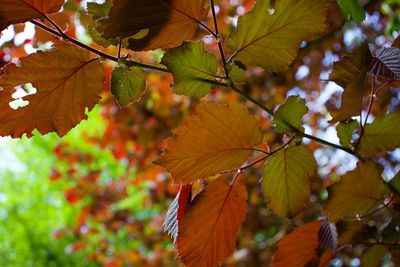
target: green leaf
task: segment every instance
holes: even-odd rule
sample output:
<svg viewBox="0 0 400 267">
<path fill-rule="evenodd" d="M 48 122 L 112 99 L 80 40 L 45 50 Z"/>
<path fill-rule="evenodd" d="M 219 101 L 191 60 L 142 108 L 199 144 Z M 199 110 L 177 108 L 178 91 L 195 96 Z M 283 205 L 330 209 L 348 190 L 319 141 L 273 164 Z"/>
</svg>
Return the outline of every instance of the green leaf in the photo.
<svg viewBox="0 0 400 267">
<path fill-rule="evenodd" d="M 355 22 L 360 23 L 365 20 L 366 15 L 365 11 L 363 9 L 358 0 L 337 0 L 337 2 L 342 11 L 344 12 L 347 17 L 353 19 Z"/>
<path fill-rule="evenodd" d="M 375 245 L 365 251 L 362 255 L 362 266 L 367 267 L 378 267 L 383 266 L 383 258 L 388 251 L 388 248 L 384 245 L 382 245 L 378 244 L 380 245 Z"/>
<path fill-rule="evenodd" d="M 372 62 L 372 57 L 367 42 L 364 42 L 360 47 L 356 49 L 350 54 L 334 64 L 333 70 L 329 77 L 329 79 L 345 89 L 342 95 L 341 106 L 338 110 L 331 110 L 332 118 L 331 122 L 349 120 L 352 116 L 359 115 L 362 108 L 362 103 L 364 91 L 364 80 L 370 65 Z"/>
<path fill-rule="evenodd" d="M 275 6 L 271 5 L 270 0 L 258 0 L 255 5 L 252 11 L 239 18 L 237 30 L 231 35 L 227 41 L 227 46 L 234 51 L 234 59 L 248 65 L 264 67 L 276 72 L 280 72 L 285 71 L 297 55 L 301 42 L 315 38 L 325 30 L 325 11 L 328 1 L 324 0 L 283 0 L 275 1 Z"/>
<path fill-rule="evenodd" d="M 359 162 L 356 169 L 342 176 L 340 182 L 334 184 L 329 187 L 328 188 L 329 197 L 325 207 L 329 216 L 332 221 L 336 221 L 344 217 L 354 217 L 364 215 L 381 204 L 382 197 L 385 191 L 385 186 L 381 178 L 382 166 L 372 161 L 368 161 L 366 162 Z"/>
<path fill-rule="evenodd" d="M 347 147 L 349 146 L 352 140 L 353 133 L 357 126 L 358 126 L 358 122 L 354 120 L 351 120 L 347 122 L 340 122 L 336 128 L 338 137 L 339 137 L 340 143 L 342 146 Z"/>
<path fill-rule="evenodd" d="M 292 132 L 294 128 L 300 130 L 302 127 L 302 118 L 309 110 L 306 105 L 306 101 L 300 97 L 294 96 L 290 96 L 283 105 L 280 106 L 276 112 L 274 117 L 274 121 L 276 128 L 277 132 Z"/>
<path fill-rule="evenodd" d="M 229 71 L 229 76 L 232 82 L 236 82 L 238 83 L 245 82 L 246 80 L 246 70 L 243 69 L 234 63 L 230 65 L 227 65 L 228 73 Z"/>
<path fill-rule="evenodd" d="M 398 172 L 396 176 L 392 179 L 388 183 L 391 190 L 395 190 L 399 195 L 400 193 L 400 172 Z"/>
<path fill-rule="evenodd" d="M 360 146 L 360 154 L 367 156 L 371 156 L 376 152 L 380 153 L 384 153 L 388 150 L 392 150 L 400 146 L 400 115 L 399 111 L 394 113 L 391 113 L 383 117 L 379 117 L 374 120 L 371 124 L 367 124 L 363 135 L 361 139 Z"/>
<path fill-rule="evenodd" d="M 144 91 L 146 86 L 146 72 L 142 69 L 138 67 L 124 67 L 116 67 L 112 73 L 111 84 L 111 90 L 112 94 L 116 97 L 119 105 L 124 107 L 136 101 L 140 98 Z"/>
<path fill-rule="evenodd" d="M 293 146 L 283 150 L 270 157 L 265 165 L 262 186 L 265 198 L 269 203 L 269 207 L 276 213 L 285 217 L 292 217 L 303 209 L 310 193 L 310 185 L 309 181 L 315 173 L 316 169 L 316 163 L 312 153 L 303 145 L 299 146 Z"/>
<path fill-rule="evenodd" d="M 91 2 L 87 3 L 87 12 L 95 19 L 96 19 L 107 16 L 113 4 L 112 0 L 106 0 L 104 3 L 100 4 L 93 2 Z"/>
<path fill-rule="evenodd" d="M 161 63 L 167 66 L 174 76 L 174 92 L 178 94 L 182 94 L 194 97 L 202 97 L 209 93 L 213 86 L 211 83 L 202 80 L 210 80 L 214 81 L 217 71 L 217 60 L 215 56 L 205 51 L 204 46 L 202 42 L 195 43 L 186 43 L 176 48 L 170 49 L 163 57 Z"/>
</svg>

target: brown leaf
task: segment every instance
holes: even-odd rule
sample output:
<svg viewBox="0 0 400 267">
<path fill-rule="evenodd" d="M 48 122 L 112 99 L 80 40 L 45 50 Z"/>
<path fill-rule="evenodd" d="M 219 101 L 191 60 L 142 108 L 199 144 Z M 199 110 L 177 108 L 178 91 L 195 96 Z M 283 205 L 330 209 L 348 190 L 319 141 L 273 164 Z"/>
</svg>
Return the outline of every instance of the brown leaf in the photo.
<svg viewBox="0 0 400 267">
<path fill-rule="evenodd" d="M 195 267 L 202 266 L 206 267 L 215 266 L 225 260 L 234 250 L 236 242 L 236 236 L 245 218 L 247 211 L 247 190 L 241 178 L 237 179 L 235 184 L 229 185 L 222 176 L 216 180 L 195 198 L 193 202 L 188 205 L 186 212 L 181 222 L 177 242 L 177 247 L 180 259 L 188 266 Z"/>
<path fill-rule="evenodd" d="M 0 3 L 0 32 L 6 28 L 10 25 L 13 24 L 26 22 L 32 19 L 42 19 L 46 16 L 44 15 L 54 13 L 60 10 L 64 3 L 64 0 L 2 0 Z"/>
<path fill-rule="evenodd" d="M 174 181 L 182 183 L 192 183 L 199 179 L 203 179 L 216 174 L 224 170 L 228 170 L 239 167 L 253 153 L 252 148 L 262 142 L 262 135 L 258 127 L 257 121 L 247 110 L 243 105 L 237 104 L 225 105 L 213 103 L 203 103 L 198 105 L 195 113 L 187 118 L 186 122 L 175 130 L 173 136 L 166 141 L 166 148 L 161 158 L 154 163 L 164 167 L 171 173 Z"/>
<path fill-rule="evenodd" d="M 104 79 L 104 71 L 98 59 L 90 59 L 90 53 L 74 46 L 65 44 L 56 49 L 45 52 L 39 52 L 20 59 L 20 66 L 9 64 L 1 69 L 0 86 L 4 90 L 0 92 L 0 135 L 4 136 L 21 137 L 25 132 L 29 137 L 35 128 L 42 134 L 54 131 L 61 137 L 82 120 L 86 119 L 85 108 L 92 109 L 98 102 Z M 38 90 L 35 94 L 29 95 L 23 98 L 29 101 L 29 105 L 13 110 L 8 103 L 14 100 L 11 96 L 17 86 L 22 86 L 30 83 Z"/>
<path fill-rule="evenodd" d="M 108 17 L 98 19 L 99 25 L 97 29 L 105 39 L 133 37 L 129 39 L 129 48 L 136 51 L 143 50 L 153 50 L 159 48 L 168 48 L 177 46 L 183 42 L 192 38 L 199 25 L 199 23 L 207 14 L 208 10 L 204 8 L 206 0 L 145 0 L 120 0 L 115 2 L 109 12 Z"/>
</svg>

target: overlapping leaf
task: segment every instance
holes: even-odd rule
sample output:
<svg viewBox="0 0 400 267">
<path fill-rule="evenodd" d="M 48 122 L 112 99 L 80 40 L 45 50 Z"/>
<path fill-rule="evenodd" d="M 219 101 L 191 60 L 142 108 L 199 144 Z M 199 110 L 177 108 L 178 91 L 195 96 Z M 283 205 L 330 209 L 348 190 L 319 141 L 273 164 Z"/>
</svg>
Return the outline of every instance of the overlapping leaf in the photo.
<svg viewBox="0 0 400 267">
<path fill-rule="evenodd" d="M 349 146 L 352 140 L 353 133 L 356 128 L 358 125 L 357 121 L 353 120 L 352 120 L 348 122 L 340 122 L 336 128 L 340 143 L 342 146 L 347 147 Z"/>
<path fill-rule="evenodd" d="M 107 39 L 116 38 L 124 38 L 129 37 L 129 43 L 128 47 L 136 51 L 141 50 L 153 50 L 159 48 L 168 48 L 176 46 L 187 40 L 192 38 L 199 25 L 199 21 L 207 15 L 206 0 L 137 0 L 133 1 L 129 0 L 114 1 L 114 3 L 107 16 L 103 17 L 98 20 L 99 25 L 96 29 Z"/>
<path fill-rule="evenodd" d="M 206 80 L 215 80 L 215 76 L 217 71 L 217 60 L 214 55 L 209 53 L 204 50 L 204 45 L 201 41 L 197 43 L 186 43 L 176 48 L 169 50 L 163 57 L 161 63 L 167 66 L 174 76 L 174 92 L 178 94 L 182 94 L 194 97 L 202 97 L 208 94 L 213 85 L 208 82 L 203 81 Z"/>
<path fill-rule="evenodd" d="M 190 203 L 181 222 L 177 242 L 177 246 L 179 257 L 187 266 L 202 267 L 216 266 L 234 251 L 236 240 L 236 236 L 245 218 L 247 211 L 247 190 L 240 177 L 235 184 L 229 185 L 222 176 L 216 180 L 211 184 Z"/>
<path fill-rule="evenodd" d="M 306 266 L 317 256 L 317 252 L 320 246 L 320 242 L 319 235 L 321 227 L 324 222 L 317 220 L 312 222 L 308 223 L 297 228 L 291 233 L 285 236 L 278 244 L 279 251 L 274 255 L 273 260 L 272 267 L 291 267 Z M 328 254 L 328 260 L 324 257 L 320 260 L 324 262 L 329 262 L 329 257 L 332 257 L 332 253 Z M 325 266 L 321 264 L 320 266 Z"/>
<path fill-rule="evenodd" d="M 358 0 L 337 0 L 337 2 L 341 9 L 347 16 L 351 18 L 358 23 L 361 23 L 365 18 L 366 14 L 359 2 Z"/>
<path fill-rule="evenodd" d="M 175 130 L 173 136 L 166 141 L 166 148 L 161 158 L 155 163 L 164 167 L 171 173 L 174 181 L 181 183 L 190 183 L 203 178 L 216 174 L 221 171 L 239 167 L 246 159 L 252 155 L 252 148 L 262 142 L 262 135 L 258 128 L 256 119 L 248 113 L 245 107 L 239 104 L 224 105 L 213 103 L 203 103 L 198 105 L 195 113 L 187 118 L 186 122 Z"/>
<path fill-rule="evenodd" d="M 283 105 L 282 104 L 275 113 L 274 117 L 274 121 L 276 128 L 277 132 L 291 132 L 295 129 L 301 130 L 302 126 L 302 118 L 309 110 L 304 99 L 300 98 L 296 96 L 290 96 Z"/>
<path fill-rule="evenodd" d="M 50 51 L 36 53 L 21 59 L 20 66 L 9 64 L 4 67 L 0 78 L 0 87 L 4 89 L 0 94 L 0 135 L 4 136 L 21 137 L 25 132 L 29 137 L 35 128 L 42 134 L 54 131 L 60 136 L 64 135 L 72 128 L 82 120 L 86 118 L 85 109 L 92 109 L 99 100 L 99 96 L 104 80 L 104 71 L 98 59 L 90 59 L 90 53 L 86 51 L 71 45 L 64 45 Z M 23 98 L 29 101 L 29 105 L 15 110 L 8 105 L 13 100 L 11 96 L 15 87 L 30 83 L 37 89 L 37 93 Z"/>
<path fill-rule="evenodd" d="M 230 49 L 234 51 L 234 59 L 240 61 L 246 65 L 259 66 L 270 69 L 275 72 L 280 72 L 286 70 L 288 66 L 295 58 L 302 41 L 314 38 L 320 34 L 325 30 L 325 9 L 327 5 L 327 0 L 285 0 L 275 1 L 275 6 L 272 6 L 270 0 L 258 0 L 251 12 L 239 18 L 237 30 L 231 36 L 228 40 L 227 44 Z"/>
<path fill-rule="evenodd" d="M 313 176 L 316 170 L 316 163 L 312 154 L 305 146 L 301 145 L 296 147 L 295 146 L 285 149 L 270 157 L 265 165 L 262 186 L 265 198 L 269 203 L 269 207 L 276 213 L 285 217 L 291 217 L 295 215 L 304 208 L 304 205 L 308 198 L 310 193 L 310 186 L 309 181 Z"/>
<path fill-rule="evenodd" d="M 344 91 L 342 95 L 341 106 L 338 110 L 331 110 L 332 118 L 331 122 L 343 121 L 351 118 L 352 116 L 359 115 L 362 108 L 362 103 L 364 91 L 364 84 L 365 76 L 370 67 L 372 61 L 372 57 L 367 42 L 364 42 L 363 45 L 356 49 L 350 54 L 346 56 L 339 61 L 334 63 L 333 71 L 328 78 L 344 88 Z"/>
<path fill-rule="evenodd" d="M 0 3 L 0 32 L 12 24 L 21 23 L 34 19 L 44 18 L 45 14 L 49 14 L 54 13 L 60 10 L 64 3 L 64 0 L 2 0 Z"/>
<path fill-rule="evenodd" d="M 369 72 L 377 76 L 392 80 L 400 80 L 400 48 L 394 47 L 384 47 L 377 50 L 375 54 L 373 62 L 371 68 Z"/>
<path fill-rule="evenodd" d="M 369 156 L 377 152 L 383 153 L 388 150 L 392 150 L 400 146 L 400 113 L 395 112 L 387 115 L 383 117 L 379 117 L 375 119 L 372 123 L 365 126 L 365 130 L 360 142 L 360 152 L 362 155 Z"/>
<path fill-rule="evenodd" d="M 144 91 L 146 86 L 146 72 L 142 68 L 136 67 L 127 67 L 124 66 L 115 68 L 112 73 L 111 86 L 111 90 L 112 94 L 116 97 L 120 106 L 126 106 L 136 101 L 140 98 Z"/>
<path fill-rule="evenodd" d="M 378 206 L 381 202 L 385 189 L 384 183 L 381 178 L 382 166 L 372 161 L 368 161 L 366 162 L 359 162 L 356 169 L 342 176 L 340 182 L 328 187 L 329 197 L 325 208 L 330 216 L 331 220 L 336 221 L 344 217 L 351 217 L 362 216 Z"/>
</svg>

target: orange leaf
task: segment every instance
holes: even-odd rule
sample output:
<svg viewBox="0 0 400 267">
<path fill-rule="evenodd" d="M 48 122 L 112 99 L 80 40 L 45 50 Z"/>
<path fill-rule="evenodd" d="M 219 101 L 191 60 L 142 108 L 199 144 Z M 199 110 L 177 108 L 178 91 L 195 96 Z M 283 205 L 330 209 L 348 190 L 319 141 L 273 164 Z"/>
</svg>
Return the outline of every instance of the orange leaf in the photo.
<svg viewBox="0 0 400 267">
<path fill-rule="evenodd" d="M 26 22 L 32 19 L 44 18 L 45 14 L 49 14 L 54 13 L 60 10 L 64 3 L 64 0 L 2 0 L 0 3 L 0 32 L 6 28 L 10 25 L 13 24 Z"/>
<path fill-rule="evenodd" d="M 235 184 L 229 185 L 222 176 L 216 180 L 195 198 L 187 207 L 186 213 L 181 221 L 177 243 L 178 254 L 182 261 L 188 266 L 205 266 L 203 267 L 215 266 L 225 260 L 234 250 L 236 242 L 236 236 L 245 218 L 247 211 L 247 192 L 244 184 L 240 177 Z"/>
<path fill-rule="evenodd" d="M 90 59 L 90 53 L 86 51 L 71 45 L 63 45 L 56 49 L 45 52 L 39 52 L 20 59 L 21 65 L 9 64 L 1 69 L 0 86 L 4 90 L 0 92 L 0 135 L 4 136 L 21 137 L 25 132 L 29 137 L 36 128 L 42 135 L 54 131 L 60 136 L 64 135 L 83 119 L 86 119 L 85 111 L 86 107 L 90 110 L 97 104 L 104 80 L 104 71 L 98 59 Z M 30 83 L 36 88 L 37 92 L 23 98 L 29 101 L 29 105 L 14 110 L 8 104 L 14 100 L 10 95 L 15 91 L 15 87 L 21 86 Z"/>
<path fill-rule="evenodd" d="M 174 181 L 182 183 L 191 183 L 226 170 L 238 167 L 253 153 L 252 148 L 262 142 L 262 135 L 258 128 L 256 119 L 247 111 L 245 107 L 239 104 L 224 105 L 213 103 L 203 103 L 198 105 L 195 114 L 187 118 L 186 122 L 175 130 L 173 136 L 166 141 L 166 148 L 161 158 L 155 163 L 164 167 L 171 173 Z"/>
<path fill-rule="evenodd" d="M 277 253 L 273 258 L 273 267 L 295 267 L 304 266 L 308 264 L 317 255 L 316 253 L 319 246 L 319 233 L 321 226 L 323 222 L 318 220 L 300 226 L 291 233 L 287 235 L 280 241 L 278 245 L 279 249 Z"/>
<path fill-rule="evenodd" d="M 99 25 L 97 29 L 106 39 L 135 36 L 129 39 L 129 48 L 133 50 L 153 50 L 159 48 L 168 48 L 177 46 L 183 42 L 192 38 L 199 26 L 199 22 L 207 16 L 208 10 L 204 8 L 206 0 L 144 0 L 121 0 L 115 1 L 107 17 L 98 19 Z"/>
</svg>

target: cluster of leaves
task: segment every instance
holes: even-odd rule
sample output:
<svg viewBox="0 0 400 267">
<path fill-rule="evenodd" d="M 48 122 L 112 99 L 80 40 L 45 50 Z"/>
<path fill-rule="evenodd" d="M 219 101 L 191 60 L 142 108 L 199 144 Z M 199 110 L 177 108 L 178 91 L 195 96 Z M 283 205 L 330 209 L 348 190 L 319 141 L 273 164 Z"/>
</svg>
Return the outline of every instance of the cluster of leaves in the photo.
<svg viewBox="0 0 400 267">
<path fill-rule="evenodd" d="M 373 110 L 379 96 L 397 86 L 400 79 L 400 48 L 398 39 L 390 46 L 371 51 L 367 41 L 334 64 L 329 80 L 344 88 L 340 106 L 329 110 L 332 118 L 328 123 L 336 127 L 340 145 L 305 133 L 303 118 L 311 115 L 304 99 L 298 96 L 290 96 L 280 105 L 264 104 L 246 92 L 250 72 L 267 68 L 269 76 L 279 73 L 288 73 L 297 60 L 300 49 L 326 32 L 326 11 L 333 6 L 326 0 L 257 0 L 248 12 L 238 18 L 237 27 L 233 30 L 223 28 L 217 17 L 214 1 L 196 0 L 107 1 L 103 4 L 89 3 L 81 15 L 87 31 L 100 48 L 87 46 L 63 30 L 48 15 L 61 10 L 64 0 L 43 1 L 7 0 L 0 3 L 0 31 L 12 24 L 30 21 L 39 28 L 62 39 L 55 48 L 22 57 L 17 64 L 9 63 L 3 67 L 0 79 L 0 135 L 18 138 L 25 134 L 30 137 L 35 129 L 44 134 L 55 132 L 62 137 L 86 117 L 85 110 L 91 109 L 99 102 L 101 94 L 113 93 L 121 108 L 137 102 L 151 85 L 153 71 L 173 74 L 173 93 L 198 99 L 220 92 L 233 92 L 247 99 L 269 116 L 263 120 L 254 116 L 244 104 L 237 101 L 200 101 L 185 119 L 165 142 L 162 156 L 154 162 L 167 170 L 175 183 L 181 186 L 166 216 L 165 229 L 173 238 L 180 260 L 188 266 L 214 266 L 223 262 L 235 250 L 236 238 L 248 212 L 247 201 L 251 192 L 247 190 L 250 169 L 263 169 L 261 187 L 268 210 L 281 217 L 309 221 L 281 239 L 272 261 L 272 266 L 325 266 L 345 245 L 355 243 L 371 247 L 366 257 L 391 253 L 393 260 L 399 247 L 399 236 L 396 218 L 399 214 L 399 176 L 387 183 L 382 177 L 383 168 L 381 164 L 389 154 L 400 145 L 400 114 L 384 106 L 379 114 Z M 167 134 L 158 134 L 155 140 L 148 140 L 153 130 L 166 131 L 176 126 L 177 121 L 169 121 L 161 114 L 152 114 L 153 126 L 142 125 L 133 131 L 129 123 L 135 123 L 135 110 L 131 106 L 118 111 L 125 120 L 121 124 L 112 108 L 105 111 L 114 116 L 99 146 L 111 148 L 116 158 L 129 158 L 128 167 L 147 168 L 149 161 L 159 150 L 159 139 Z M 110 213 L 110 205 L 127 198 L 127 181 L 122 178 L 106 188 L 97 185 L 99 178 L 97 171 L 79 177 L 73 187 L 66 191 L 67 198 L 72 204 L 88 194 L 95 200 L 83 208 L 77 228 L 79 232 L 88 219 L 97 220 L 109 231 L 131 226 L 125 211 Z M 347 152 L 358 161 L 356 168 L 342 175 L 338 183 L 329 178 L 324 183 L 319 179 L 318 166 L 311 147 L 306 145 L 303 138 Z M 160 48 L 165 51 L 158 65 L 134 61 L 131 51 L 144 52 Z M 341 9 L 358 23 L 364 19 L 365 13 L 357 1 L 337 1 Z M 313 192 L 326 190 L 328 197 L 320 211 L 307 218 L 306 214 Z M 37 91 L 24 97 L 28 105 L 12 108 L 13 94 L 17 89 L 35 87 Z M 374 232 L 363 222 L 371 217 L 378 222 L 383 215 L 393 219 L 388 223 L 382 222 Z M 199 26 L 213 38 L 213 47 L 207 49 L 204 42 L 198 40 L 203 34 Z M 108 46 L 117 46 L 118 57 L 105 53 Z M 121 51 L 127 51 L 127 56 L 121 56 Z M 230 34 L 224 37 L 219 30 Z M 381 115 L 372 120 L 372 114 Z M 101 257 L 92 256 L 101 263 Z M 145 126 L 152 130 L 146 133 Z"/>
</svg>

